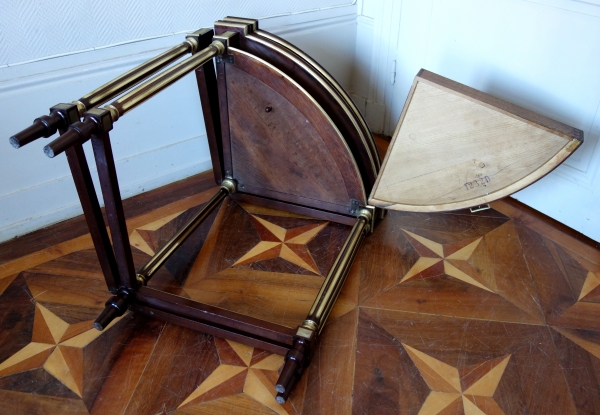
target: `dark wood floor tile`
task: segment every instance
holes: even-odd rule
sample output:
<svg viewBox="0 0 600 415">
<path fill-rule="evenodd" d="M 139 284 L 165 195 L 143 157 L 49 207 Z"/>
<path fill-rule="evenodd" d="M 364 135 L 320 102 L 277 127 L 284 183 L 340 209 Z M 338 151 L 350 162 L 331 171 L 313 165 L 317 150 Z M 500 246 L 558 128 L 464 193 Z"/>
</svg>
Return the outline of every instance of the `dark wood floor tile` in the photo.
<svg viewBox="0 0 600 415">
<path fill-rule="evenodd" d="M 361 283 L 359 304 L 370 307 L 502 321 L 535 324 L 545 324 L 544 315 L 540 306 L 537 291 L 529 272 L 514 225 L 510 220 L 483 218 L 473 219 L 473 228 L 468 228 L 467 218 L 461 218 L 455 232 L 443 232 L 438 229 L 443 223 L 437 214 L 431 228 L 427 221 L 405 224 L 405 215 L 389 215 L 364 244 L 361 258 L 356 261 L 361 264 Z M 447 220 L 451 215 L 444 215 Z"/>
<path fill-rule="evenodd" d="M 208 412 L 213 408 L 218 408 L 225 402 L 229 402 L 233 396 L 245 395 L 261 405 L 260 406 L 243 404 L 246 408 L 247 413 L 262 413 L 266 407 L 279 414 L 298 414 L 304 397 L 305 382 L 300 382 L 299 388 L 294 391 L 286 403 L 282 405 L 276 402 L 274 386 L 284 363 L 283 356 L 276 355 L 241 344 L 232 341 L 215 338 L 215 345 L 217 349 L 220 361 L 220 365 L 176 408 L 183 413 L 202 413 L 205 408 Z"/>
<path fill-rule="evenodd" d="M 98 261 L 98 258 L 94 249 L 85 249 L 80 251 L 74 252 L 60 257 L 27 270 L 29 273 L 33 273 L 51 275 L 57 275 L 67 277 L 71 276 L 73 277 L 99 279 L 103 281 L 104 277 Z"/>
<path fill-rule="evenodd" d="M 151 278 L 147 285 L 150 287 L 176 295 L 182 295 L 182 286 L 176 277 L 172 275 L 170 271 L 165 266 L 161 266 Z M 132 247 L 132 251 L 135 267 L 137 269 L 139 269 L 147 263 L 152 257 L 134 247 Z"/>
<path fill-rule="evenodd" d="M 113 366 L 125 348 L 132 333 L 138 325 L 138 321 L 130 312 L 114 325 L 114 326 L 104 330 L 105 331 L 90 343 L 80 346 L 82 362 L 70 362 L 69 368 L 74 375 L 77 368 L 81 376 L 82 394 L 82 398 L 89 411 L 92 409 L 94 402 L 99 394 L 107 377 Z M 76 337 L 64 342 L 61 346 L 65 352 L 67 350 L 77 351 L 78 347 L 69 343 L 78 338 Z M 94 328 L 92 330 L 94 334 L 98 334 Z"/>
<path fill-rule="evenodd" d="M 79 399 L 69 399 L 59 397 L 29 394 L 4 390 L 0 390 L 0 414 L 13 415 L 29 415 L 52 414 L 87 415 L 89 414 L 83 402 Z"/>
<path fill-rule="evenodd" d="M 146 318 L 141 316 L 134 320 L 135 329 L 127 340 L 122 352 L 117 358 L 103 381 L 102 387 L 97 395 L 90 413 L 94 415 L 114 414 L 119 415 L 123 414 L 137 386 L 154 350 L 159 337 L 166 323 L 153 319 Z"/>
<path fill-rule="evenodd" d="M 540 303 L 545 314 L 547 322 L 552 325 L 566 327 L 600 330 L 600 297 L 600 291 L 597 296 L 594 291 L 600 284 L 600 261 L 594 262 L 566 249 L 561 245 L 545 237 L 528 227 L 521 225 L 514 225 L 517 230 L 529 269 L 539 294 Z"/>
<path fill-rule="evenodd" d="M 219 357 L 212 336 L 203 334 L 181 327 L 167 324 L 163 331 L 134 392 L 124 414 L 153 415 L 162 412 L 169 413 L 175 410 L 216 368 L 219 364 Z"/>
<path fill-rule="evenodd" d="M 327 227 L 326 227 L 320 232 L 306 245 L 317 265 L 321 275 L 326 276 L 349 234 L 350 230 L 349 226 L 333 223 L 329 223 Z"/>
<path fill-rule="evenodd" d="M 324 280 L 321 276 L 296 275 L 271 272 L 255 271 L 246 269 L 228 268 L 210 277 L 191 284 L 192 275 L 188 280 L 184 289 L 191 299 L 239 313 L 290 327 L 296 327 L 304 320 Z"/>
<path fill-rule="evenodd" d="M 308 372 L 306 392 L 303 410 L 305 414 L 317 414 L 350 413 L 352 404 L 352 391 L 353 385 L 352 376 L 354 369 L 354 360 L 356 344 L 356 336 L 358 313 L 358 308 L 330 322 L 325 328 L 318 344 Z"/>
<path fill-rule="evenodd" d="M 228 268 L 232 265 L 261 241 L 257 231 L 252 224 L 250 216 L 234 201 L 226 199 L 221 206 L 214 223 L 207 237 L 202 250 L 193 266 L 187 279 L 186 286 L 213 275 L 222 270 Z"/>
<path fill-rule="evenodd" d="M 149 258 L 157 252 L 181 229 L 190 221 L 206 203 L 202 203 L 183 212 L 158 219 L 133 230 L 130 236 L 134 249 L 138 252 L 142 252 L 149 256 L 143 260 L 135 261 L 137 269 L 141 268 Z M 217 211 L 213 211 L 192 233 L 178 248 L 175 252 L 166 262 L 163 268 L 171 275 L 173 280 L 179 287 L 183 286 L 189 272 L 203 244 L 216 216 Z M 155 281 L 159 275 L 155 275 L 149 285 L 161 289 Z"/>
<path fill-rule="evenodd" d="M 324 280 L 322 274 L 327 272 L 340 249 L 349 231 L 347 227 L 309 219 L 286 216 L 278 216 L 277 211 L 269 211 L 269 215 L 264 214 L 253 216 L 234 201 L 225 201 L 184 286 L 185 292 L 194 300 L 294 328 L 304 320 L 316 295 Z"/>
<path fill-rule="evenodd" d="M 194 407 L 200 406 L 207 402 L 218 400 L 222 398 L 243 393 L 244 387 L 248 372 L 248 369 L 244 369 L 239 373 L 230 378 L 226 382 L 216 385 L 189 404 L 185 405 L 181 405 L 178 409 L 183 410 Z"/>
<path fill-rule="evenodd" d="M 577 298 L 573 292 L 572 288 L 562 271 L 557 265 L 551 250 L 556 249 L 552 242 L 544 238 L 534 231 L 521 225 L 514 225 L 519 235 L 528 266 L 539 293 L 539 297 L 547 319 L 551 322 L 577 301 Z"/>
<path fill-rule="evenodd" d="M 215 337 L 214 340 L 216 345 L 220 360 L 220 364 L 238 366 L 242 367 L 247 365 L 237 352 L 235 351 L 230 342 L 226 340 L 221 338 Z M 252 359 L 252 357 L 249 358 Z"/>
<path fill-rule="evenodd" d="M 328 318 L 328 322 L 331 322 L 357 308 L 358 304 L 360 281 L 360 268 L 359 264 L 354 264 L 351 268 L 334 306 Z M 359 259 L 362 254 L 359 250 L 357 257 Z"/>
<path fill-rule="evenodd" d="M 104 308 L 104 304 L 110 295 L 103 280 L 86 278 L 79 278 L 57 275 L 41 274 L 25 272 L 23 276 L 32 295 L 36 302 L 42 304 L 70 324 L 96 318 L 100 311 Z"/>
<path fill-rule="evenodd" d="M 57 308 L 70 318 L 64 318 L 33 299 L 35 294 L 29 290 L 30 277 L 39 275 L 22 273 L 3 294 L 11 296 L 0 302 L 0 307 L 11 306 L 11 310 L 21 313 L 18 324 L 11 323 L 11 318 L 3 319 L 4 327 L 2 333 L 6 338 L 1 339 L 0 350 L 9 356 L 2 356 L 0 364 L 0 389 L 7 391 L 26 392 L 32 395 L 9 395 L 10 399 L 18 397 L 23 398 L 21 410 L 27 408 L 30 397 L 39 397 L 41 402 L 53 403 L 59 406 L 68 404 L 73 408 L 78 408 L 81 404 L 90 408 L 114 360 L 120 353 L 124 346 L 124 341 L 134 328 L 130 314 L 116 321 L 102 332 L 93 329 L 89 323 L 80 321 L 81 313 L 76 312 L 77 307 L 66 305 Z M 47 400 L 48 395 L 57 398 L 67 398 L 67 401 Z M 16 300 L 18 304 L 10 304 Z M 27 309 L 20 309 L 24 305 Z"/>
<path fill-rule="evenodd" d="M 409 365 L 404 370 L 418 370 L 420 376 L 406 374 L 401 378 L 410 383 L 418 381 L 415 385 L 407 388 L 408 398 L 397 394 L 395 399 L 409 399 L 414 394 L 421 399 L 422 382 L 425 382 L 430 391 L 422 405 L 410 410 L 427 412 L 437 404 L 441 406 L 450 405 L 453 396 L 461 397 L 465 412 L 469 414 L 469 406 L 473 404 L 480 408 L 487 407 L 493 410 L 493 405 L 486 398 L 491 398 L 505 414 L 573 414 L 577 413 L 548 327 L 454 318 L 376 309 L 362 308 L 359 332 L 366 334 L 359 335 L 355 379 L 367 378 L 384 364 L 376 359 L 379 342 L 387 342 L 390 353 L 396 353 L 395 364 Z M 396 372 L 392 371 L 386 381 L 395 383 Z M 491 369 L 486 373 L 476 369 L 482 366 Z M 475 381 L 470 374 L 475 371 L 479 379 Z M 374 336 L 379 339 L 388 339 L 375 342 L 369 341 Z M 461 382 L 461 375 L 469 377 Z M 355 392 L 359 382 L 355 380 Z M 471 385 L 463 390 L 467 382 Z M 375 331 L 370 336 L 367 331 Z"/>
<path fill-rule="evenodd" d="M 21 372 L 0 378 L 0 390 L 19 392 L 35 395 L 42 395 L 80 400 L 80 397 L 68 388 L 61 382 L 41 367 L 23 372 Z"/>
<path fill-rule="evenodd" d="M 319 274 L 306 269 L 300 266 L 294 264 L 280 257 L 270 258 L 256 261 L 249 264 L 236 265 L 236 269 L 244 269 L 257 271 L 272 272 L 300 275 L 314 276 Z M 274 255 L 279 255 L 281 249 L 280 245 Z M 308 261 L 309 265 L 312 261 Z M 272 252 L 269 256 L 273 254 Z"/>
<path fill-rule="evenodd" d="M 595 241 L 588 237 L 526 205 L 511 197 L 507 197 L 491 204 L 493 208 L 512 218 L 516 222 L 540 234 L 558 244 L 586 258 L 591 259 L 598 258 L 600 250 L 600 242 Z"/>
<path fill-rule="evenodd" d="M 415 213 L 390 211 L 385 220 L 379 225 L 388 227 L 391 226 L 406 230 L 435 241 L 441 244 L 447 244 L 471 238 L 476 238 L 486 234 L 497 228 L 509 220 L 505 216 L 500 217 L 469 215 L 454 215 L 451 213 Z"/>
<path fill-rule="evenodd" d="M 204 403 L 200 405 L 196 405 L 180 409 L 175 412 L 176 415 L 222 415 L 226 414 L 231 415 L 273 415 L 274 412 L 245 394 L 239 394 L 235 395 L 231 395 Z"/>
<path fill-rule="evenodd" d="M 577 409 L 577 413 L 583 415 L 600 414 L 600 332 L 594 331 L 568 329 L 555 327 L 551 332 L 565 376 L 569 385 L 570 392 Z"/>
<path fill-rule="evenodd" d="M 473 265 L 478 266 L 476 259 L 485 257 L 487 261 L 480 264 L 482 266 L 490 265 L 493 276 L 494 291 L 524 311 L 537 318 L 539 322 L 545 322 L 536 287 L 533 283 L 520 243 L 517 233 L 514 227 L 514 223 L 510 221 L 485 235 L 486 255 L 473 255 Z"/>
<path fill-rule="evenodd" d="M 180 247 L 166 263 L 165 266 L 175 278 L 179 285 L 183 286 L 192 267 L 201 249 L 205 242 L 209 232 L 217 216 L 218 210 L 214 210 Z M 178 229 L 188 222 L 201 206 L 196 209 L 191 209 L 178 219 Z"/>
<path fill-rule="evenodd" d="M 429 394 L 430 390 L 411 361 L 401 344 L 395 337 L 380 327 L 366 314 L 361 312 L 358 323 L 352 414 L 407 414 L 416 415 Z"/>
<path fill-rule="evenodd" d="M 497 218 L 510 219 L 510 217 L 493 208 L 481 210 L 473 212 L 470 208 L 455 210 L 448 212 L 444 212 L 444 214 L 453 215 L 464 215 L 470 217 L 484 217 Z"/>
<path fill-rule="evenodd" d="M 14 280 L 19 274 L 15 274 L 4 278 L 0 279 L 0 296 L 6 289 Z"/>
<path fill-rule="evenodd" d="M 30 343 L 32 336 L 35 311 L 35 302 L 31 300 L 33 297 L 26 284 L 24 275 L 18 275 L 0 296 L 0 363 L 4 361 Z"/>
</svg>

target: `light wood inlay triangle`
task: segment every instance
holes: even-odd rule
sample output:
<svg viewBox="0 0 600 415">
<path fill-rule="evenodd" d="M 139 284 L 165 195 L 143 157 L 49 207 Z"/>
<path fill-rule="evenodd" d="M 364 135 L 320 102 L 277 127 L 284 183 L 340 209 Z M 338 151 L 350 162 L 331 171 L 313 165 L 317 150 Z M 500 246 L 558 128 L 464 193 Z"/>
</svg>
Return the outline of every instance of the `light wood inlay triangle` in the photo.
<svg viewBox="0 0 600 415">
<path fill-rule="evenodd" d="M 448 275 L 475 286 L 490 292 L 494 292 L 492 290 L 485 286 L 480 282 L 476 280 L 472 277 L 468 275 L 451 264 L 447 261 L 444 261 L 444 272 Z"/>
<path fill-rule="evenodd" d="M 67 363 L 59 347 L 57 347 L 50 356 L 43 366 L 45 370 L 61 382 L 80 397 L 82 397 L 82 391 L 79 384 L 75 380 Z"/>
<path fill-rule="evenodd" d="M 480 409 L 472 402 L 466 397 L 462 395 L 462 399 L 464 411 L 465 415 L 488 415 Z"/>
<path fill-rule="evenodd" d="M 434 258 L 420 257 L 417 261 L 409 271 L 403 278 L 401 282 L 408 280 L 424 271 L 442 260 L 441 258 Z"/>
<path fill-rule="evenodd" d="M 250 369 L 248 373 L 244 387 L 244 393 L 256 400 L 280 415 L 288 415 L 288 413 L 275 399 L 275 397 L 270 389 L 271 385 L 267 387 L 260 378 L 260 372 Z"/>
<path fill-rule="evenodd" d="M 38 367 L 45 362 L 55 346 L 54 344 L 48 344 L 32 342 L 10 357 L 0 364 L 0 376 L 4 376 L 24 371 Z"/>
<path fill-rule="evenodd" d="M 244 345 L 243 344 L 228 340 L 226 340 L 231 347 L 238 355 L 247 366 L 249 366 L 251 361 L 254 348 L 250 346 Z"/>
<path fill-rule="evenodd" d="M 436 359 L 405 344 L 402 344 L 405 349 L 421 373 L 423 377 L 431 389 L 439 392 L 456 393 L 460 393 L 461 388 L 458 369 Z"/>
<path fill-rule="evenodd" d="M 444 256 L 443 248 L 442 244 L 433 241 L 428 239 L 421 236 L 405 230 L 402 231 L 406 233 L 432 251 L 436 254 L 441 258 L 445 257 Z"/>
<path fill-rule="evenodd" d="M 582 300 L 584 298 L 598 287 L 600 286 L 600 278 L 593 272 L 589 271 L 586 278 L 579 297 L 578 300 Z"/>
<path fill-rule="evenodd" d="M 460 260 L 464 260 L 464 261 L 468 260 L 475 250 L 479 244 L 481 242 L 482 238 L 478 238 L 477 240 L 473 242 L 461 249 L 450 255 L 445 258 L 447 259 Z"/>
<path fill-rule="evenodd" d="M 419 409 L 418 415 L 438 415 L 442 411 L 453 403 L 457 400 L 461 398 L 461 393 L 450 393 L 444 392 L 432 391 L 427 397 L 420 410 Z"/>
<path fill-rule="evenodd" d="M 197 389 L 184 400 L 177 408 L 182 408 L 189 404 L 208 391 L 230 379 L 248 368 L 247 367 L 227 365 L 220 365 L 199 385 Z"/>
<path fill-rule="evenodd" d="M 472 385 L 464 391 L 464 394 L 476 395 L 486 397 L 492 397 L 494 394 L 503 375 L 507 365 L 512 355 L 508 355 L 493 368 L 490 370 Z"/>
<path fill-rule="evenodd" d="M 64 321 L 39 303 L 36 303 L 36 306 L 40 311 L 51 333 L 55 343 L 56 345 L 60 340 L 70 325 Z"/>
</svg>

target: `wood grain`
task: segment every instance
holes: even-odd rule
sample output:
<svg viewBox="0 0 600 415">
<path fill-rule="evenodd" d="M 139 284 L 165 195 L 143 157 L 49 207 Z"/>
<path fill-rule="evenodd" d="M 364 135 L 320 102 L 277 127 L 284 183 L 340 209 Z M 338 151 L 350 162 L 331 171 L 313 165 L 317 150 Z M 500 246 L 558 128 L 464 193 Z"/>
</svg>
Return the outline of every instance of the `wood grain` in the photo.
<svg viewBox="0 0 600 415">
<path fill-rule="evenodd" d="M 330 83 L 331 77 L 304 54 L 300 54 L 286 47 L 288 43 L 263 31 L 257 34 L 252 34 L 244 38 L 240 45 L 242 49 L 262 59 L 276 67 L 290 76 L 312 96 L 325 110 L 339 129 L 351 150 L 355 159 L 359 160 L 358 165 L 368 193 L 375 181 L 380 164 L 379 156 L 376 152 L 371 133 L 366 126 L 362 117 L 353 104 L 334 81 Z"/>
<path fill-rule="evenodd" d="M 234 177 L 238 180 L 241 191 L 341 213 L 349 213 L 352 198 L 366 204 L 366 195 L 358 167 L 347 145 L 336 126 L 318 104 L 302 88 L 286 75 L 267 63 L 240 50 L 230 49 L 235 56 L 235 65 L 227 65 L 227 76 L 230 128 Z"/>
<path fill-rule="evenodd" d="M 202 249 L 185 282 L 184 289 L 191 299 L 207 304 L 293 328 L 304 319 L 329 270 L 349 231 L 346 226 L 304 218 L 290 217 L 287 213 L 274 210 L 260 210 L 261 214 L 252 215 L 234 201 L 226 200 L 219 213 Z M 240 241 L 239 232 L 244 232 L 245 238 Z"/>
<path fill-rule="evenodd" d="M 447 405 L 439 413 L 459 413 L 472 404 L 484 413 L 528 413 L 561 414 L 597 412 L 597 365 L 600 346 L 594 320 L 600 304 L 593 298 L 579 299 L 588 274 L 600 270 L 593 247 L 563 234 L 540 217 L 532 219 L 512 204 L 503 214 L 492 210 L 475 214 L 465 211 L 440 214 L 390 213 L 366 240 L 337 303 L 312 364 L 284 411 L 290 413 L 417 413 L 429 404 Z M 159 345 L 163 322 L 136 320 L 136 331 L 124 341 L 106 376 L 91 376 L 90 368 L 103 364 L 111 339 L 102 335 L 91 343 L 74 340 L 59 349 L 70 349 L 75 344 L 99 345 L 77 366 L 77 359 L 63 355 L 64 364 L 71 368 L 79 386 L 95 379 L 97 395 L 91 407 L 42 367 L 0 377 L 0 395 L 14 414 L 52 413 L 57 411 L 78 413 L 160 413 L 164 405 L 175 413 L 273 413 L 271 400 L 264 392 L 274 367 L 270 353 L 253 352 L 249 368 L 213 387 L 191 404 L 179 407 L 204 380 L 185 381 L 190 371 L 205 370 L 205 380 L 210 378 L 212 366 L 200 362 L 192 369 L 182 364 L 194 359 L 247 368 L 243 350 L 225 349 L 226 340 L 214 339 L 215 347 L 197 348 L 198 343 L 187 340 L 178 347 L 176 339 L 204 335 L 173 333 Z M 78 333 L 67 334 L 71 328 L 86 331 L 106 297 L 99 266 L 93 264 L 93 253 L 89 248 L 57 257 L 12 278 L 0 299 L 1 320 L 0 351 L 5 361 L 31 342 L 34 331 L 46 342 L 55 340 L 35 319 L 36 307 L 30 297 L 70 325 L 62 338 L 74 338 Z M 307 225 L 320 221 L 267 209 L 242 206 L 227 200 L 206 237 L 200 256 L 206 259 L 205 278 L 230 269 L 255 272 L 262 278 L 274 273 L 275 262 L 260 269 L 230 267 L 262 239 L 251 218 L 252 214 L 286 231 L 291 239 L 303 235 Z M 429 384 L 408 352 L 409 347 L 419 352 L 426 368 L 441 362 L 457 370 L 465 397 L 448 403 Z M 401 281 L 418 259 L 430 256 L 445 260 L 487 286 L 493 293 L 450 275 L 427 276 L 425 271 L 411 284 L 425 284 L 416 296 L 407 296 L 414 288 Z M 173 231 L 186 202 L 137 217 L 129 229 L 152 228 L 148 241 L 157 245 Z M 306 244 L 320 270 L 326 270 L 347 227 L 330 223 Z M 283 289 L 261 295 L 300 295 Z M 198 259 L 192 249 L 186 262 Z M 168 390 L 155 398 L 155 389 Z M 136 264 L 148 257 L 140 252 Z M 248 394 L 242 392 L 249 378 Z"/>
<path fill-rule="evenodd" d="M 581 144 L 582 135 L 570 136 L 549 127 L 537 117 L 528 117 L 519 112 L 509 112 L 510 107 L 493 105 L 492 101 L 481 100 L 482 93 L 468 95 L 453 84 L 437 82 L 439 77 L 431 79 L 417 76 L 414 82 L 375 187 L 369 199 L 369 204 L 390 209 L 408 211 L 438 211 L 451 210 L 480 205 L 509 195 L 536 181 L 555 168 Z"/>
</svg>

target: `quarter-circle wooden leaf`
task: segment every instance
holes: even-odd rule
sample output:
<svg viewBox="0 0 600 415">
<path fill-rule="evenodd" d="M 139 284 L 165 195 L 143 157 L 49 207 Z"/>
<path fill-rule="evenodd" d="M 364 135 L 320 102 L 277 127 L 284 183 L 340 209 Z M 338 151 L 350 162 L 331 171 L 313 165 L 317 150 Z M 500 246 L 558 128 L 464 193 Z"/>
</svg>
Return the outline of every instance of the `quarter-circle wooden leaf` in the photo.
<svg viewBox="0 0 600 415">
<path fill-rule="evenodd" d="M 232 170 L 242 192 L 296 204 L 349 215 L 353 199 L 362 205 L 366 205 L 366 193 L 358 166 L 344 138 L 327 113 L 294 79 L 258 57 L 230 46 L 229 51 L 234 57 L 234 63 L 226 65 L 227 97 Z"/>
<path fill-rule="evenodd" d="M 584 135 L 581 131 L 498 99 L 422 69 L 413 84 L 379 176 L 368 202 L 375 206 L 395 210 L 428 212 L 451 210 L 480 205 L 512 194 L 536 181 L 558 166 L 581 144 Z"/>
</svg>

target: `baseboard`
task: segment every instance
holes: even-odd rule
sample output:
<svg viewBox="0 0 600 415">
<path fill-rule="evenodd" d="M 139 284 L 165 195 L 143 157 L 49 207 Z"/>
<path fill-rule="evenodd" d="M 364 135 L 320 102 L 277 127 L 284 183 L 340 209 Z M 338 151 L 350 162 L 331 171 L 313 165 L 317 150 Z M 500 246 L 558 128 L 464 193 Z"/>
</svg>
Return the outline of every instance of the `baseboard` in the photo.
<svg viewBox="0 0 600 415">
<path fill-rule="evenodd" d="M 67 175 L 53 180 L 0 197 L 0 208 L 2 224 L 0 228 L 0 243 L 16 237 L 81 214 L 82 212 L 71 176 Z M 159 148 L 128 158 L 115 161 L 120 181 L 121 197 L 125 199 L 211 169 L 212 165 L 209 157 L 201 160 L 189 159 L 183 164 L 181 155 L 197 153 L 204 145 L 206 137 L 200 136 Z M 95 168 L 92 173 L 97 191 L 100 189 Z M 23 203 L 27 200 L 43 202 L 44 209 L 40 209 L 41 203 Z M 103 207 L 102 196 L 99 192 L 100 203 Z M 142 173 L 151 171 L 156 174 Z M 88 161 L 93 165 L 93 160 Z"/>
</svg>

